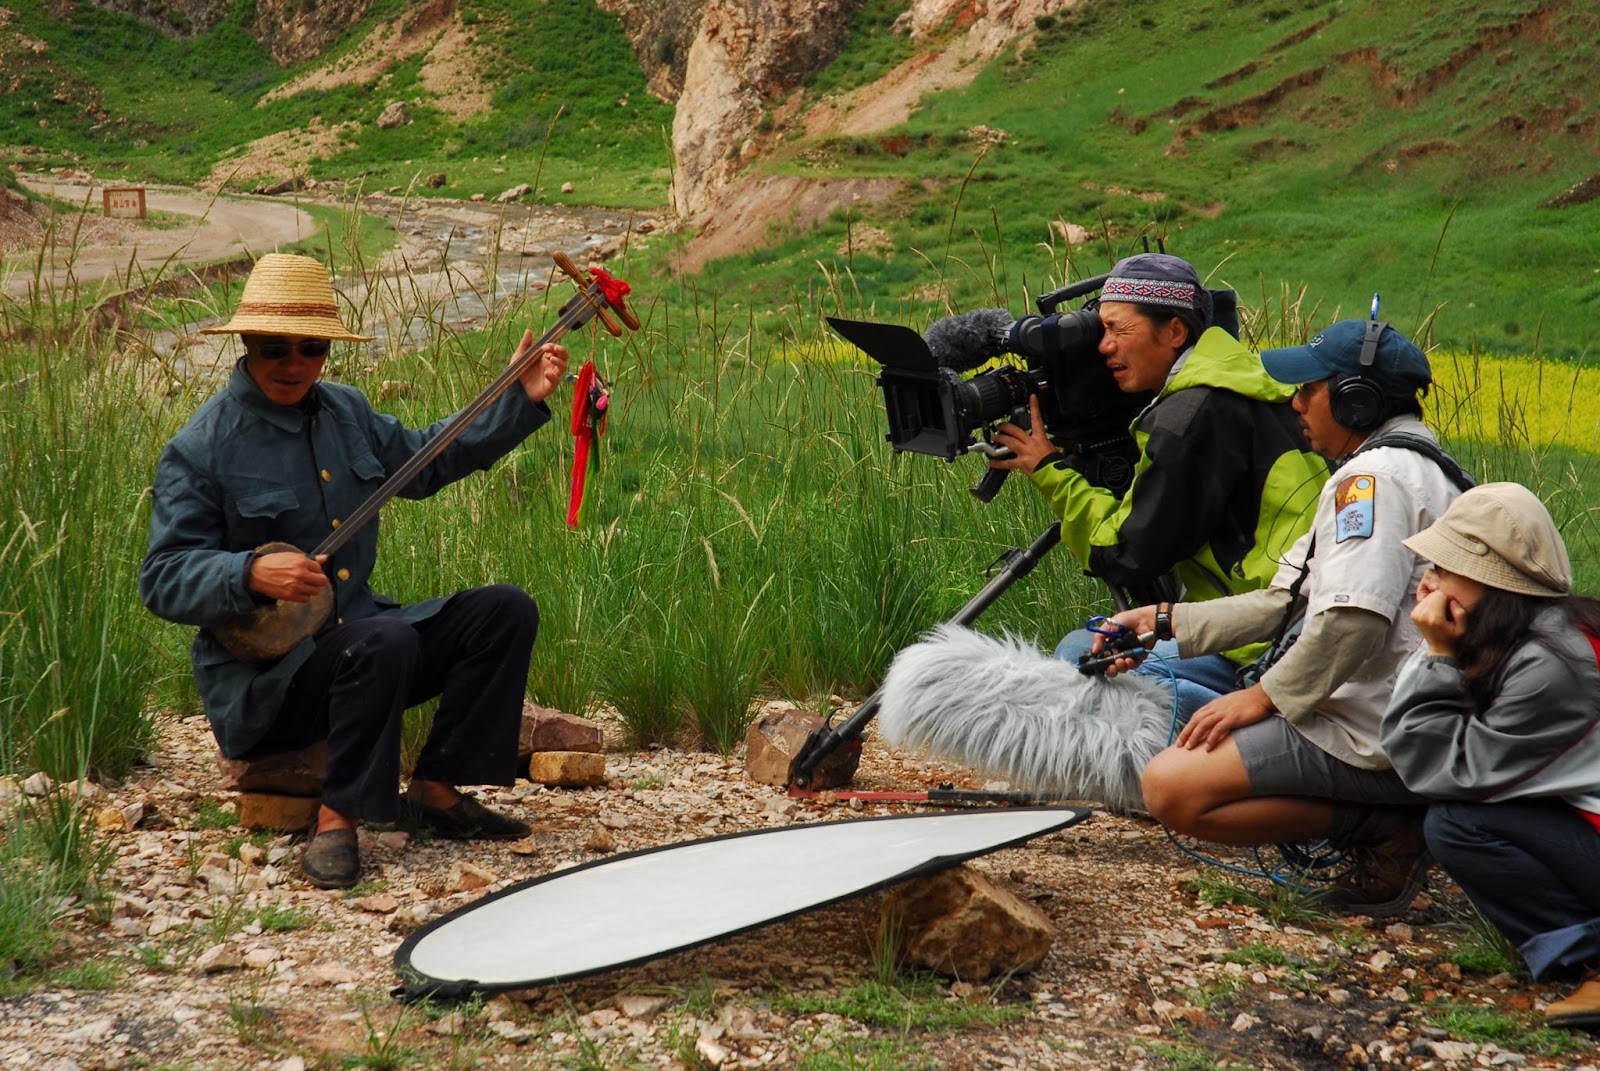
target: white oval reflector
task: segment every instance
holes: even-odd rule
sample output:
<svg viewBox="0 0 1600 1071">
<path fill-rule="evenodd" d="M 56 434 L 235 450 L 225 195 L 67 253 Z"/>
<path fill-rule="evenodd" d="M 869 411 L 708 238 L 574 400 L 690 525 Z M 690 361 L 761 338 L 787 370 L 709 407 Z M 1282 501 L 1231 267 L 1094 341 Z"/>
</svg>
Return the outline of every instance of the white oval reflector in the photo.
<svg viewBox="0 0 1600 1071">
<path fill-rule="evenodd" d="M 400 996 L 448 996 L 549 983 L 622 967 L 734 934 L 939 869 L 1070 826 L 1089 815 L 1085 808 L 1045 807 L 963 811 L 822 822 L 731 834 L 634 852 L 522 882 L 448 914 L 410 936 L 396 953 L 395 968 L 408 982 Z"/>
</svg>

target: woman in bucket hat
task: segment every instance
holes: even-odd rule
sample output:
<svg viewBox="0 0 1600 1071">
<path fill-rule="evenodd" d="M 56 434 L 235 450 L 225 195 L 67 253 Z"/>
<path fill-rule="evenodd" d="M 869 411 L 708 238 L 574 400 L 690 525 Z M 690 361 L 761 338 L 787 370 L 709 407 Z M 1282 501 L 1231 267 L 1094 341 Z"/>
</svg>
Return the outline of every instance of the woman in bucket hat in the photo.
<svg viewBox="0 0 1600 1071">
<path fill-rule="evenodd" d="M 1516 483 L 1492 483 L 1464 492 L 1435 523 L 1404 542 L 1433 566 L 1420 582 L 1413 617 L 1424 643 L 1403 668 L 1382 725 L 1381 743 L 1409 788 L 1432 799 L 1424 827 L 1429 850 L 1485 916 L 1519 948 L 1535 980 L 1577 976 L 1582 984 L 1571 996 L 1546 1007 L 1547 1024 L 1567 1028 L 1600 1028 L 1600 663 L 1600 601 L 1571 594 L 1572 575 L 1566 548 L 1547 510 L 1532 492 Z"/>
<path fill-rule="evenodd" d="M 327 560 L 257 549 L 274 542 L 314 548 L 446 425 L 446 420 L 418 430 L 374 409 L 358 389 L 320 380 L 332 341 L 369 342 L 342 322 L 328 270 L 312 257 L 268 253 L 253 267 L 232 320 L 207 332 L 240 334 L 245 351 L 224 389 L 207 401 L 162 451 L 153 486 L 150 543 L 139 581 L 146 606 L 162 618 L 199 627 L 190 654 L 208 719 L 224 756 L 246 759 L 327 741 L 328 754 L 317 821 L 300 860 L 307 879 L 323 888 L 350 887 L 361 878 L 356 828 L 364 821 L 394 822 L 403 806 L 417 825 L 452 839 L 525 837 L 528 825 L 484 807 L 457 785 L 513 784 L 522 704 L 539 611 L 520 586 L 492 585 L 404 606 L 369 589 L 378 549 L 378 520 L 365 525 Z M 552 343 L 520 373 L 520 389 L 508 389 L 399 493 L 421 499 L 501 458 L 552 417 L 546 401 L 565 375 L 568 351 Z M 273 601 L 303 603 L 331 591 L 333 611 L 323 629 L 267 665 L 240 659 L 221 643 L 213 631 Z M 405 797 L 397 799 L 403 710 L 436 697 L 440 703 Z"/>
</svg>

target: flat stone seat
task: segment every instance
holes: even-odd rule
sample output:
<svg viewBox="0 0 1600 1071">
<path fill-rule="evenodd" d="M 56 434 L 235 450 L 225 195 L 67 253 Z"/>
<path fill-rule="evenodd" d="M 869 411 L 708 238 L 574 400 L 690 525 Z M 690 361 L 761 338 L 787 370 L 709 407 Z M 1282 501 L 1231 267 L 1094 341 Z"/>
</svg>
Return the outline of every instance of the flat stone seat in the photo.
<svg viewBox="0 0 1600 1071">
<path fill-rule="evenodd" d="M 328 751 L 326 741 L 319 741 L 305 748 L 271 753 L 243 759 L 231 759 L 218 753 L 222 789 L 238 793 L 238 821 L 246 830 L 297 831 L 309 827 L 317 814 Z"/>
</svg>

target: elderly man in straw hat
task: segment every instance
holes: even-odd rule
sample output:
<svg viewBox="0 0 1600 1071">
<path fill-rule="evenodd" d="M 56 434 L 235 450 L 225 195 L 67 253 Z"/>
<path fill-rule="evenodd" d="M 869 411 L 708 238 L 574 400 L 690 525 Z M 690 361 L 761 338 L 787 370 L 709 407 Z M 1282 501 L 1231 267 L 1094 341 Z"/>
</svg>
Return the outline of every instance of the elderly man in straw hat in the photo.
<svg viewBox="0 0 1600 1071">
<path fill-rule="evenodd" d="M 529 833 L 526 824 L 488 809 L 457 785 L 513 783 L 521 706 L 539 614 L 533 600 L 519 587 L 495 584 L 403 607 L 369 589 L 379 536 L 374 520 L 326 560 L 256 549 L 275 541 L 311 549 L 442 428 L 444 421 L 417 431 L 374 409 L 359 390 L 320 380 L 332 341 L 366 342 L 340 320 L 329 273 L 319 261 L 301 255 L 267 254 L 254 266 L 232 320 L 206 333 L 238 333 L 245 347 L 226 387 L 206 403 L 164 449 L 155 477 L 150 542 L 139 584 L 147 608 L 169 620 L 200 627 L 192 648 L 193 668 L 211 727 L 225 756 L 242 758 L 329 742 L 320 812 L 300 862 L 307 878 L 321 888 L 352 887 L 361 877 L 356 832 L 360 821 L 394 821 L 401 806 L 422 826 L 444 837 L 514 839 Z M 403 490 L 417 499 L 493 463 L 552 417 L 545 402 L 566 373 L 566 349 L 548 344 L 503 394 Z M 334 610 L 323 629 L 271 664 L 252 664 L 233 656 L 212 633 L 223 624 L 275 600 L 304 603 L 331 587 Z M 398 798 L 402 711 L 437 696 L 441 702 L 404 798 Z"/>
</svg>

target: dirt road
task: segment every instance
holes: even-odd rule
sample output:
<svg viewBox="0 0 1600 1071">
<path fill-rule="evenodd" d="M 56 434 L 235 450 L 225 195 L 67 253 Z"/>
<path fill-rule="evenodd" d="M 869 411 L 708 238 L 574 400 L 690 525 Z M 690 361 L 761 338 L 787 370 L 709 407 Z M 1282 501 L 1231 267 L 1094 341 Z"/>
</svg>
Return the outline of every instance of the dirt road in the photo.
<svg viewBox="0 0 1600 1071">
<path fill-rule="evenodd" d="M 582 264 L 609 258 L 630 241 L 641 244 L 627 213 L 594 208 L 398 197 L 380 193 L 361 197 L 359 211 L 385 219 L 394 231 L 394 245 L 372 265 L 336 284 L 366 333 L 376 335 L 378 352 L 396 345 L 424 344 L 435 330 L 467 331 L 481 325 L 501 303 L 544 288 L 552 278 L 552 252 L 563 251 Z M 147 220 L 107 219 L 101 211 L 103 185 L 82 173 L 62 176 L 20 175 L 29 189 L 80 210 L 54 220 L 54 240 L 38 290 L 49 296 L 78 288 L 126 290 L 203 265 L 248 260 L 317 235 L 320 224 L 301 206 L 314 197 L 327 206 L 350 207 L 350 197 L 334 188 L 289 200 L 270 197 L 225 197 L 177 187 L 146 187 Z M 174 359 L 176 368 L 210 374 L 231 365 L 232 344 L 226 339 L 196 334 L 219 319 L 196 307 L 187 311 L 200 318 L 156 329 L 145 342 L 152 353 Z M 18 251 L 0 265 L 4 299 L 25 300 L 35 284 L 35 248 Z M 662 226 L 656 219 L 638 233 L 647 233 Z"/>
<path fill-rule="evenodd" d="M 79 176 L 65 177 L 25 174 L 18 176 L 30 190 L 68 205 L 85 206 L 84 227 L 92 227 L 97 238 L 89 241 L 74 220 L 59 221 L 54 245 L 49 250 L 48 285 L 57 290 L 74 278 L 78 283 L 120 280 L 131 286 L 147 280 L 151 274 L 190 264 L 209 263 L 266 252 L 314 235 L 317 225 L 312 216 L 291 203 L 264 197 L 220 197 L 175 187 L 146 186 L 146 208 L 151 215 L 182 218 L 168 227 L 134 221 L 109 221 L 100 216 L 104 184 Z M 19 270 L 4 278 L 6 294 L 24 294 L 33 282 L 32 274 Z"/>
</svg>

